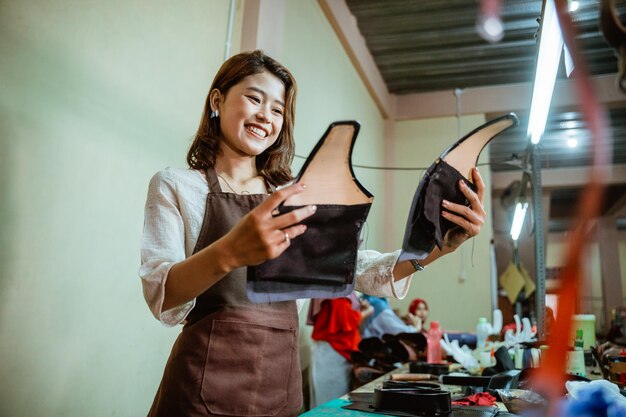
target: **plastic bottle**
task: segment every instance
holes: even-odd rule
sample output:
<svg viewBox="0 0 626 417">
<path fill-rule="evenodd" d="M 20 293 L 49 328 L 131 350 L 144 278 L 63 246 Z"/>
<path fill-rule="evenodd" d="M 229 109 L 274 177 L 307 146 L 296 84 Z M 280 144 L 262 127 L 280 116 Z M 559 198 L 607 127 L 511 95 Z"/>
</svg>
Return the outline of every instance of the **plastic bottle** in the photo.
<svg viewBox="0 0 626 417">
<path fill-rule="evenodd" d="M 487 339 L 489 335 L 490 331 L 490 326 L 485 317 L 480 317 L 477 324 L 476 329 L 476 339 L 477 337 L 476 345 L 477 349 L 482 349 L 485 347 Z"/>
<path fill-rule="evenodd" d="M 442 338 L 442 331 L 440 327 L 438 321 L 432 321 L 427 336 L 427 363 L 442 363 L 442 348 L 440 342 Z"/>
<path fill-rule="evenodd" d="M 584 344 L 583 339 L 583 330 L 578 329 L 576 333 L 576 337 L 574 341 L 574 346 L 570 347 L 567 353 L 567 358 L 566 373 L 586 377 L 584 356 L 583 347 Z"/>
<path fill-rule="evenodd" d="M 576 332 L 576 337 L 574 343 L 574 350 L 583 350 L 584 346 L 584 342 L 583 331 L 582 329 L 578 329 Z"/>
</svg>

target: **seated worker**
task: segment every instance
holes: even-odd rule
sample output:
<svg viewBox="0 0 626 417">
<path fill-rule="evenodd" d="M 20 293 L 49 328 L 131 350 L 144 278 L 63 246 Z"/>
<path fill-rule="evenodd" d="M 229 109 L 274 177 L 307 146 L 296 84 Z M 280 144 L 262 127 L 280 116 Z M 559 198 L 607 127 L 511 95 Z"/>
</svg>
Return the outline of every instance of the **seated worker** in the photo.
<svg viewBox="0 0 626 417">
<path fill-rule="evenodd" d="M 349 296 L 333 299 L 314 299 L 310 302 L 307 324 L 313 325 L 312 339 L 310 395 L 311 409 L 349 392 L 352 367 L 350 356 L 352 352 L 358 350 L 358 345 L 361 339 L 359 325 L 362 319 L 373 313 L 373 309 L 363 302 L 352 292 Z"/>
<path fill-rule="evenodd" d="M 415 298 L 410 304 L 408 309 L 408 313 L 402 317 L 403 320 L 406 324 L 414 326 L 419 329 L 420 332 L 426 335 L 428 333 L 428 329 L 425 325 L 428 317 L 429 311 L 428 305 L 426 301 L 419 298 Z"/>
<path fill-rule="evenodd" d="M 417 324 L 407 324 L 399 317 L 395 313 L 385 298 L 363 295 L 362 298 L 368 302 L 374 310 L 371 316 L 363 322 L 361 336 L 364 338 L 374 337 L 381 338 L 385 334 L 413 333 L 421 331 L 421 326 L 417 328 Z"/>
</svg>

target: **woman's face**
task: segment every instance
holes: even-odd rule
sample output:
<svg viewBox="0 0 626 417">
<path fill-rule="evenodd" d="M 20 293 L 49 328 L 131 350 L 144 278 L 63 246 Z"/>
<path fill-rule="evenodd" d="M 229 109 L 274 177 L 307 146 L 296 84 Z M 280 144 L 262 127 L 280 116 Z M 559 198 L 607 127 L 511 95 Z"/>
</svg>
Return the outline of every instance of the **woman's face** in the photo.
<svg viewBox="0 0 626 417">
<path fill-rule="evenodd" d="M 256 156 L 262 153 L 276 141 L 282 129 L 285 107 L 285 87 L 282 81 L 271 73 L 265 71 L 247 77 L 232 87 L 222 99 L 218 105 L 222 137 L 220 143 L 220 147 L 223 153 L 238 156 Z"/>
<path fill-rule="evenodd" d="M 420 302 L 417 307 L 416 312 L 416 316 L 420 318 L 423 324 L 425 322 L 428 316 L 428 310 L 425 304 Z"/>
</svg>

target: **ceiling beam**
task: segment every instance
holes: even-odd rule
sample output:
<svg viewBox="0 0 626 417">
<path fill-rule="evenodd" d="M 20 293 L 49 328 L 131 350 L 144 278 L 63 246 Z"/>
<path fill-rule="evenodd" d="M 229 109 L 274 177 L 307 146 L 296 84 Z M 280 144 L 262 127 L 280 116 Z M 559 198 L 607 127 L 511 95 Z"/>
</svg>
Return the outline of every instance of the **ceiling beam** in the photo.
<svg viewBox="0 0 626 417">
<path fill-rule="evenodd" d="M 364 39 L 359 30 L 355 19 L 344 0 L 318 0 L 322 10 L 333 28 L 351 61 L 377 106 L 384 119 L 394 119 L 394 111 L 395 97 L 389 93 L 385 82 L 368 48 Z"/>
<path fill-rule="evenodd" d="M 286 5 L 286 0 L 248 0 L 244 2 L 243 9 L 241 40 L 241 51 L 252 51 L 257 49 L 261 49 L 267 54 L 278 60 L 282 59 L 283 53 L 284 24 Z"/>
<path fill-rule="evenodd" d="M 579 168 L 563 168 L 541 169 L 541 185 L 543 190 L 558 188 L 566 188 L 577 187 L 589 183 L 589 175 L 590 167 L 583 167 Z M 494 192 L 503 190 L 516 180 L 521 180 L 522 176 L 521 169 L 515 171 L 497 172 L 491 173 L 491 185 Z M 611 165 L 607 166 L 606 180 L 604 183 L 608 185 L 615 184 L 626 184 L 626 165 L 622 164 L 620 165 Z"/>
<path fill-rule="evenodd" d="M 499 113 L 508 111 L 529 109 L 531 101 L 532 83 L 507 84 L 506 85 L 469 88 L 464 89 L 461 95 L 462 114 Z M 453 90 L 431 92 L 396 96 L 396 120 L 405 120 L 452 116 L 456 116 L 456 98 Z M 626 96 L 616 85 L 616 74 L 590 77 L 600 103 L 608 105 L 615 104 L 619 102 L 624 103 Z M 551 107 L 570 107 L 578 104 L 575 87 L 572 80 L 561 80 L 556 83 Z"/>
</svg>

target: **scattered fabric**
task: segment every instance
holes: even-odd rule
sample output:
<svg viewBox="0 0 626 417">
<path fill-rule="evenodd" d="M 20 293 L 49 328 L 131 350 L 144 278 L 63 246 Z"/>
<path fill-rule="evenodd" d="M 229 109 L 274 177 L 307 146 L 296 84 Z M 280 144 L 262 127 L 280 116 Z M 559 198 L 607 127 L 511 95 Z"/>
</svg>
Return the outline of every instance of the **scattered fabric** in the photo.
<svg viewBox="0 0 626 417">
<path fill-rule="evenodd" d="M 491 406 L 496 405 L 497 399 L 490 394 L 486 392 L 474 394 L 452 402 L 453 405 L 463 405 L 468 406 L 472 405 L 487 406 Z"/>
</svg>

